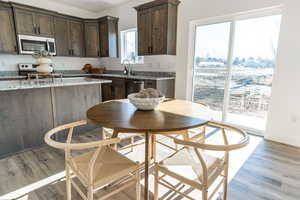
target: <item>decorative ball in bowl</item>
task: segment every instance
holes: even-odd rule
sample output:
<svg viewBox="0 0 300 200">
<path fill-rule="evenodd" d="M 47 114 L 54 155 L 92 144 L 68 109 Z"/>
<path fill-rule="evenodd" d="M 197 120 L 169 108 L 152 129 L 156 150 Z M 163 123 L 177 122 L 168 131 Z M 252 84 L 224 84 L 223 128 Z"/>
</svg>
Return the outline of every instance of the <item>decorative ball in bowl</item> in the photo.
<svg viewBox="0 0 300 200">
<path fill-rule="evenodd" d="M 133 93 L 128 95 L 128 98 L 131 104 L 133 104 L 138 110 L 142 110 L 146 111 L 153 110 L 157 109 L 160 103 L 164 101 L 165 97 L 164 95 L 163 95 L 158 91 L 152 88 L 142 89 L 139 93 Z"/>
</svg>

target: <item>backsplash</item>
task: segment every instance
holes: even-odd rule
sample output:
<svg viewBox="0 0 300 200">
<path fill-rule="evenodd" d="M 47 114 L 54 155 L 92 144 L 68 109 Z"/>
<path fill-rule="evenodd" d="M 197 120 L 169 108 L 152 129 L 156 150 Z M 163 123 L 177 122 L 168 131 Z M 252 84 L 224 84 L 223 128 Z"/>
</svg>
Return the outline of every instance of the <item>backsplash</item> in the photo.
<svg viewBox="0 0 300 200">
<path fill-rule="evenodd" d="M 53 57 L 52 60 L 54 66 L 54 70 L 81 70 L 84 65 L 88 63 L 93 65 L 96 67 L 102 66 L 99 58 L 88 58 L 68 57 Z M 20 63 L 35 63 L 35 59 L 32 56 L 28 55 L 11 55 L 1 54 L 0 57 L 0 71 L 18 71 L 17 65 Z"/>
<path fill-rule="evenodd" d="M 137 71 L 156 72 L 176 72 L 176 66 L 175 68 L 176 62 L 176 57 L 174 56 L 161 55 L 159 56 L 150 56 L 144 57 L 144 64 L 135 64 L 131 65 L 133 71 Z M 104 66 L 108 70 L 118 71 L 123 70 L 124 67 L 122 66 L 121 61 L 119 58 L 100 58 L 101 60 L 101 66 Z"/>
<path fill-rule="evenodd" d="M 52 60 L 54 66 L 54 70 L 58 71 L 77 70 L 81 70 L 86 63 L 91 64 L 95 67 L 106 67 L 107 70 L 122 71 L 123 67 L 119 58 L 89 58 L 81 57 L 83 58 L 75 57 L 53 57 Z M 155 72 L 176 72 L 175 63 L 175 56 L 148 56 L 144 58 L 144 64 L 136 64 L 132 65 L 132 71 Z M 17 67 L 19 63 L 35 63 L 35 59 L 29 55 L 16 55 L 0 54 L 0 72 L 17 72 L 18 68 Z"/>
</svg>

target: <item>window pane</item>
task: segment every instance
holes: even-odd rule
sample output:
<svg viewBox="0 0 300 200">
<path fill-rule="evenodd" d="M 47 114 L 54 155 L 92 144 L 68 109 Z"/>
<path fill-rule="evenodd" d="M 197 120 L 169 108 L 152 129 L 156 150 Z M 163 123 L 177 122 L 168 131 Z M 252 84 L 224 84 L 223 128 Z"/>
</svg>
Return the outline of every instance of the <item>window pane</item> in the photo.
<svg viewBox="0 0 300 200">
<path fill-rule="evenodd" d="M 275 16 L 271 16 L 237 21 L 235 35 L 233 60 L 231 86 L 230 90 L 229 111 L 228 109 L 227 121 L 232 123 L 255 129 L 265 130 L 266 120 L 268 110 L 270 101 L 271 90 L 272 84 L 278 40 L 281 17 L 279 14 Z"/>
<path fill-rule="evenodd" d="M 131 32 L 126 32 L 125 38 L 126 46 L 125 44 L 126 50 L 125 48 L 126 55 L 125 53 L 125 58 L 129 60 L 135 60 L 136 52 L 136 33 L 133 31 L 129 31 Z"/>
<path fill-rule="evenodd" d="M 137 31 L 135 30 L 128 30 L 130 31 L 125 31 L 121 32 L 122 38 L 121 36 L 122 42 L 121 40 L 122 47 L 121 45 L 122 51 L 122 59 L 121 57 L 122 62 L 125 60 L 127 60 L 131 62 L 132 63 L 142 63 L 143 61 L 143 57 L 141 57 L 137 56 Z"/>
<path fill-rule="evenodd" d="M 194 86 L 193 93 L 193 101 L 200 101 L 209 105 L 213 112 L 213 119 L 220 121 L 222 120 L 222 114 L 224 99 L 224 89 L 226 77 L 227 67 L 227 60 L 229 41 L 231 21 L 230 22 L 222 23 L 209 25 L 199 26 L 196 29 L 195 47 L 194 68 L 194 75 L 193 82 Z"/>
</svg>

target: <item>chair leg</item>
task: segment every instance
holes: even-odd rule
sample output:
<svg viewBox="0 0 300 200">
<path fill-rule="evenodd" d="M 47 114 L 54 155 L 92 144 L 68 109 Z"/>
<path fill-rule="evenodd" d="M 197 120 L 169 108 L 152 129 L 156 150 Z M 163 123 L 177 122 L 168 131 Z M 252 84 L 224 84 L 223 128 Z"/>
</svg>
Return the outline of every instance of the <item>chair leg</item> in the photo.
<svg viewBox="0 0 300 200">
<path fill-rule="evenodd" d="M 154 176 L 155 174 L 154 189 L 154 200 L 158 200 L 158 196 L 159 182 L 158 184 L 159 178 L 159 173 L 158 168 L 155 164 L 155 169 L 153 170 L 155 170 L 154 174 L 155 172 Z"/>
<path fill-rule="evenodd" d="M 71 200 L 71 180 L 70 167 L 69 169 L 68 165 L 66 165 L 66 186 L 67 200 Z"/>
<path fill-rule="evenodd" d="M 228 181 L 228 163 L 227 163 L 224 170 L 224 176 L 223 191 L 223 200 L 227 200 L 227 195 Z"/>
<path fill-rule="evenodd" d="M 89 186 L 88 189 L 88 200 L 93 200 L 94 197 L 93 192 L 93 186 Z"/>
<path fill-rule="evenodd" d="M 131 142 L 131 152 L 133 152 L 134 148 L 133 150 L 134 138 L 135 137 L 132 137 L 130 138 Z"/>
<path fill-rule="evenodd" d="M 141 196 L 141 192 L 140 177 L 140 171 L 138 166 L 138 168 L 136 172 L 136 200 L 140 200 Z M 139 166 L 139 164 L 137 165 Z"/>
<path fill-rule="evenodd" d="M 203 188 L 202 193 L 202 200 L 208 200 L 208 192 L 207 188 Z"/>
<path fill-rule="evenodd" d="M 156 160 L 156 150 L 157 152 L 156 147 L 156 135 L 152 134 L 151 137 L 151 160 L 152 158 L 155 162 Z"/>
</svg>

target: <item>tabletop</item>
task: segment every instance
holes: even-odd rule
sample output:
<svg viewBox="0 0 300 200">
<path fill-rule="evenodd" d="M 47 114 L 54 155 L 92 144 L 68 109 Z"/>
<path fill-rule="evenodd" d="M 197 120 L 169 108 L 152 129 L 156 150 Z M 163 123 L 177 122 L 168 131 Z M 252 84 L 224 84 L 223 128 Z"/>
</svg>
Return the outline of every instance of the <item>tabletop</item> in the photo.
<svg viewBox="0 0 300 200">
<path fill-rule="evenodd" d="M 189 101 L 181 100 L 172 100 L 161 103 L 157 110 L 149 111 L 142 111 L 138 110 L 127 100 L 113 100 L 94 106 L 87 111 L 87 118 L 93 123 L 100 126 L 120 130 L 132 132 L 150 132 L 155 133 L 182 130 L 193 128 L 201 126 L 207 123 L 210 119 L 210 114 L 209 110 L 206 106 Z"/>
</svg>

